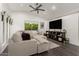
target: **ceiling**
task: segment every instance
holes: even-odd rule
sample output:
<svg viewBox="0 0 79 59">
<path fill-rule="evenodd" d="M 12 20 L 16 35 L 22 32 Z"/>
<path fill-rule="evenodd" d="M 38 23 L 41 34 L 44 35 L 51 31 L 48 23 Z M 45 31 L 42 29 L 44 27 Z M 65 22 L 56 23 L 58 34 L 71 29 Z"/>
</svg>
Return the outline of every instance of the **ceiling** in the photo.
<svg viewBox="0 0 79 59">
<path fill-rule="evenodd" d="M 40 8 L 47 10 L 45 11 L 40 11 L 40 13 L 38 14 L 35 12 L 31 12 L 29 11 L 33 9 L 28 6 L 31 5 L 35 6 L 34 3 L 6 3 L 8 4 L 3 4 L 10 10 L 8 11 L 15 12 L 19 12 L 17 11 L 21 12 L 25 12 L 29 14 L 43 18 L 46 18 L 44 19 L 49 20 L 59 17 L 69 14 L 74 13 L 78 11 L 79 11 L 79 3 L 41 3 L 43 6 Z M 54 10 L 52 10 L 52 6 L 56 6 L 56 9 Z"/>
</svg>

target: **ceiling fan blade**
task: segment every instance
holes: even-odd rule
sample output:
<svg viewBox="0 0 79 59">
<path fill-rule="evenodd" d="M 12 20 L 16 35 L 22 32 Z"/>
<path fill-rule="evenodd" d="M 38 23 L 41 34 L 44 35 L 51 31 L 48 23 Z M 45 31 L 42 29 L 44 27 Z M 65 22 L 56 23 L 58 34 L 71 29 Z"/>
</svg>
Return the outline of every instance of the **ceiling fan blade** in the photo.
<svg viewBox="0 0 79 59">
<path fill-rule="evenodd" d="M 39 9 L 37 10 L 46 11 L 43 9 Z"/>
<path fill-rule="evenodd" d="M 36 8 L 36 9 L 40 8 L 42 5 L 41 4 L 37 7 Z"/>
<path fill-rule="evenodd" d="M 37 11 L 35 10 L 31 10 L 30 12 Z"/>
<path fill-rule="evenodd" d="M 30 8 L 35 9 L 33 6 L 29 5 L 29 7 L 32 7 Z"/>
</svg>

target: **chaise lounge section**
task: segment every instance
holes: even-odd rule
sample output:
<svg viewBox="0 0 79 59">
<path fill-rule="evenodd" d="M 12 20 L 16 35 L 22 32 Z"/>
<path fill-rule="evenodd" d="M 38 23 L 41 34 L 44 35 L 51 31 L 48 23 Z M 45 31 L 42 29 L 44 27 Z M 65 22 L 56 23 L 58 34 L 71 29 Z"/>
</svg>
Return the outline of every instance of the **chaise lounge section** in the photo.
<svg viewBox="0 0 79 59">
<path fill-rule="evenodd" d="M 37 51 L 38 49 L 37 53 L 41 53 L 49 50 L 49 42 L 46 38 L 45 36 L 37 35 L 34 36 L 34 37 L 37 41 L 37 48 L 38 46 Z"/>
</svg>

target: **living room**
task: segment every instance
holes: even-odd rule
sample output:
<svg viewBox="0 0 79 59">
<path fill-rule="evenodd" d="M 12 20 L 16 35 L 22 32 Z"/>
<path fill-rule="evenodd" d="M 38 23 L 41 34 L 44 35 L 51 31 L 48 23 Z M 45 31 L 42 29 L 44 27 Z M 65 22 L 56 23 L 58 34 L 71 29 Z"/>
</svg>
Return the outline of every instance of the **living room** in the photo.
<svg viewBox="0 0 79 59">
<path fill-rule="evenodd" d="M 61 54 L 60 54 L 57 52 L 57 54 L 54 52 L 51 53 L 52 50 L 53 52 L 55 48 L 56 49 L 62 50 L 63 49 L 58 48 L 61 46 L 68 47 L 67 51 L 69 52 L 67 53 L 64 52 L 64 56 L 65 55 L 79 55 L 79 49 L 78 51 L 79 45 L 79 38 L 78 36 L 79 32 L 78 27 L 79 23 L 78 25 L 79 19 L 78 21 L 79 11 L 78 13 L 79 9 L 79 4 L 75 4 L 71 3 L 72 4 L 58 3 L 60 4 L 56 3 L 45 3 L 47 4 L 41 3 L 4 3 L 6 4 L 2 3 L 4 4 L 0 4 L 0 14 L 1 12 L 0 21 L 1 19 L 0 24 L 0 28 L 1 26 L 0 33 L 1 31 L 0 36 L 0 54 L 1 52 L 4 56 L 7 48 L 9 50 L 6 52 L 10 53 L 6 55 L 15 55 L 13 56 L 22 55 L 26 55 L 24 56 L 30 55 L 34 55 L 34 54 L 39 56 L 40 55 L 56 55 L 54 54 L 58 55 L 63 55 L 63 52 L 59 51 Z M 17 32 L 23 32 L 24 34 L 26 33 L 30 33 L 30 37 L 32 36 L 34 40 L 31 41 L 31 40 L 26 39 L 26 40 L 19 43 L 17 41 L 18 41 L 20 40 L 16 40 L 21 38 L 15 34 L 17 34 Z M 78 50 L 76 51 L 72 52 L 68 50 L 69 48 L 70 47 L 71 47 L 72 51 L 74 50 Z M 12 39 L 12 37 L 15 42 L 16 43 L 10 42 Z M 38 7 L 42 9 L 35 9 L 35 7 Z M 28 51 L 24 51 L 25 48 Z M 53 34 L 49 34 L 51 31 L 52 33 Z M 54 35 L 53 33 L 54 31 L 55 33 Z M 74 52 L 77 52 L 77 54 L 75 53 Z M 52 24 L 52 25 L 50 24 L 51 22 Z M 59 40 L 56 40 L 57 38 Z M 38 11 L 41 10 L 43 11 Z M 63 50 L 64 51 L 65 51 L 65 49 Z M 55 21 L 55 25 L 54 23 Z M 29 36 L 28 34 L 27 36 Z M 53 36 L 54 38 L 52 38 Z M 54 40 L 52 39 L 56 39 Z M 25 45 L 26 43 L 26 47 Z M 59 50 L 55 50 L 57 51 Z M 40 6 L 42 7 L 39 7 Z M 57 20 L 59 21 L 56 21 Z M 53 26 L 54 25 L 56 26 Z M 58 33 L 60 34 L 57 34 Z M 17 39 L 16 38 L 17 36 Z M 50 41 L 52 42 L 49 42 Z M 25 44 L 22 44 L 23 43 Z M 31 49 L 33 50 L 30 50 Z M 21 52 L 18 52 L 19 51 Z"/>
</svg>

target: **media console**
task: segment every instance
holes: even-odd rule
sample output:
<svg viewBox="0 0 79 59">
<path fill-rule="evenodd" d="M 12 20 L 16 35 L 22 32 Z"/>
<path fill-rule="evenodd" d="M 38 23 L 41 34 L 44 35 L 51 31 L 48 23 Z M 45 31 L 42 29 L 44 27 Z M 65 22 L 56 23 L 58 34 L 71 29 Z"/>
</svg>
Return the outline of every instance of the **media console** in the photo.
<svg viewBox="0 0 79 59">
<path fill-rule="evenodd" d="M 45 36 L 47 36 L 47 38 L 51 38 L 51 39 L 64 43 L 62 42 L 66 41 L 66 34 L 63 30 L 62 32 L 60 31 L 46 31 Z"/>
</svg>

